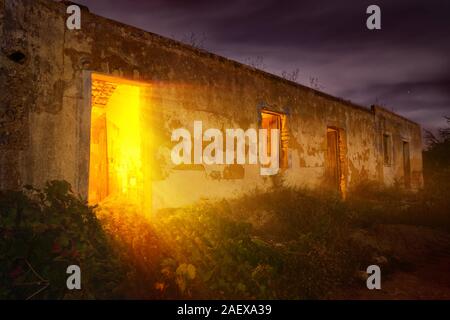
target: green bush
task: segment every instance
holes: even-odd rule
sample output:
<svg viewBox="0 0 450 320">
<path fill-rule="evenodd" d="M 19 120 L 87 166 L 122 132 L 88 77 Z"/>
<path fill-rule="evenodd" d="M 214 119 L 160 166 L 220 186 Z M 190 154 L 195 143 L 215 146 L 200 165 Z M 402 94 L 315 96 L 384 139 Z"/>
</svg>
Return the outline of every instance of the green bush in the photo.
<svg viewBox="0 0 450 320">
<path fill-rule="evenodd" d="M 345 285 L 354 280 L 355 273 L 372 257 L 373 253 L 357 245 L 350 239 L 349 218 L 346 204 L 338 198 L 305 190 L 280 189 L 273 192 L 255 192 L 237 200 L 200 203 L 190 207 L 162 212 L 150 219 L 144 218 L 130 206 L 113 203 L 99 207 L 97 213 L 106 229 L 120 238 L 124 247 L 133 250 L 120 250 L 125 261 L 136 267 L 127 291 L 132 297 L 159 298 L 284 299 L 324 298 L 339 285 Z"/>
<path fill-rule="evenodd" d="M 111 244 L 101 227 L 91 208 L 73 194 L 68 183 L 60 181 L 50 181 L 42 191 L 28 186 L 22 192 L 0 192 L 0 283 L 0 299 L 23 299 L 32 298 L 43 299 L 100 298 L 113 297 L 124 274 L 123 268 L 111 250 Z M 67 277 L 66 270 L 69 265 L 77 265 L 81 267 L 83 291 L 68 291 L 66 284 Z"/>
<path fill-rule="evenodd" d="M 52 181 L 42 190 L 27 188 L 22 192 L 0 193 L 0 281 L 0 298 L 13 299 L 37 298 L 42 299 L 101 298 L 169 299 L 187 298 L 211 299 L 305 299 L 328 298 L 336 290 L 362 280 L 355 276 L 382 255 L 391 260 L 390 253 L 355 240 L 352 235 L 362 229 L 368 230 L 380 224 L 400 224 L 423 225 L 442 228 L 448 225 L 448 199 L 426 189 L 416 193 L 409 193 L 394 187 L 388 188 L 369 182 L 353 187 L 347 200 L 323 192 L 281 187 L 267 192 L 255 191 L 235 200 L 199 203 L 189 207 L 162 211 L 151 217 L 146 217 L 133 205 L 110 200 L 95 208 L 90 208 L 70 191 L 70 185 L 65 182 Z M 80 265 L 82 272 L 82 290 L 74 293 L 66 289 L 66 267 L 72 264 Z M 48 288 L 32 296 L 48 283 Z"/>
</svg>

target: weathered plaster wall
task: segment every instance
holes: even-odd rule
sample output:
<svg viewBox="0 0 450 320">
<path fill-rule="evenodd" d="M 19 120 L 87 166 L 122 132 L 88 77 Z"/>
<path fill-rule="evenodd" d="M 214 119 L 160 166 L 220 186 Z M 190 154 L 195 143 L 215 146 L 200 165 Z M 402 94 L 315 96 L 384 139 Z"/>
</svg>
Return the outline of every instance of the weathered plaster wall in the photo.
<svg viewBox="0 0 450 320">
<path fill-rule="evenodd" d="M 9 115 L 4 117 L 1 134 L 2 157 L 5 162 L 2 161 L 2 187 L 12 187 L 26 183 L 37 183 L 47 178 L 50 171 L 54 177 L 61 178 L 71 175 L 70 171 L 62 170 L 61 165 L 65 160 L 67 150 L 65 139 L 60 135 L 62 131 L 67 132 L 73 124 L 65 119 L 63 99 L 64 84 L 61 78 L 63 62 L 64 22 L 63 8 L 54 6 L 53 2 L 43 1 L 17 1 L 5 0 L 4 4 L 3 35 L 1 39 L 2 63 L 2 80 L 1 109 Z M 24 57 L 18 61 L 7 57 Z"/>
<path fill-rule="evenodd" d="M 25 184 L 40 185 L 50 179 L 67 179 L 81 194 L 86 194 L 89 162 L 90 86 L 89 71 L 147 82 L 150 88 L 144 98 L 158 147 L 153 153 L 154 160 L 153 202 L 156 207 L 185 204 L 203 197 L 216 197 L 236 195 L 255 187 L 266 188 L 281 180 L 287 185 L 321 186 L 325 172 L 326 140 L 327 125 L 343 129 L 346 134 L 348 185 L 369 179 L 391 183 L 403 175 L 400 163 L 391 168 L 384 168 L 382 159 L 380 114 L 385 126 L 397 137 L 406 137 L 411 143 L 412 169 L 416 188 L 421 185 L 421 143 L 419 126 L 381 109 L 369 110 L 212 54 L 194 49 L 174 41 L 91 14 L 84 8 L 82 12 L 82 30 L 70 31 L 65 28 L 65 5 L 47 0 L 0 0 L 0 25 L 2 52 L 0 59 L 2 94 L 0 99 L 2 112 L 12 109 L 13 119 L 3 115 L 0 131 L 1 165 L 1 188 L 10 188 Z M 173 129 L 180 127 L 191 128 L 194 120 L 203 120 L 205 128 L 257 128 L 259 109 L 263 104 L 273 110 L 287 113 L 290 136 L 290 168 L 275 178 L 260 177 L 258 166 L 216 166 L 174 168 L 170 161 L 170 135 Z M 9 53 L 17 50 L 26 54 L 25 62 L 18 63 L 7 58 Z"/>
<path fill-rule="evenodd" d="M 423 186 L 422 166 L 422 139 L 420 126 L 385 109 L 378 107 L 374 107 L 373 110 L 376 116 L 379 133 L 392 135 L 392 162 L 389 166 L 383 164 L 383 168 L 381 180 L 390 185 L 397 183 L 401 185 L 404 183 L 403 176 L 404 176 L 403 159 L 403 142 L 408 142 L 410 150 L 411 180 L 411 185 L 414 189 Z M 380 156 L 383 154 L 381 139 L 378 146 Z M 382 158 L 379 163 L 383 163 Z"/>
</svg>

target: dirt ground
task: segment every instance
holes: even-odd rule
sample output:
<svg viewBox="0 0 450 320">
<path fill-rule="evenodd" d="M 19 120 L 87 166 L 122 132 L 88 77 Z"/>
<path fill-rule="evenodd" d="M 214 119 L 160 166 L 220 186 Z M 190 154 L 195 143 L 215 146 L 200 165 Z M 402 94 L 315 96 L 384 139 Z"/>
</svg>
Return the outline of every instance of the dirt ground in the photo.
<svg viewBox="0 0 450 320">
<path fill-rule="evenodd" d="M 450 234 L 423 227 L 396 225 L 384 225 L 369 231 L 360 231 L 355 235 L 355 239 L 377 248 L 388 254 L 392 258 L 385 265 L 381 265 L 381 290 L 368 290 L 364 278 L 352 288 L 343 289 L 331 298 L 336 299 L 368 299 L 394 300 L 409 299 L 439 299 L 450 299 Z"/>
</svg>

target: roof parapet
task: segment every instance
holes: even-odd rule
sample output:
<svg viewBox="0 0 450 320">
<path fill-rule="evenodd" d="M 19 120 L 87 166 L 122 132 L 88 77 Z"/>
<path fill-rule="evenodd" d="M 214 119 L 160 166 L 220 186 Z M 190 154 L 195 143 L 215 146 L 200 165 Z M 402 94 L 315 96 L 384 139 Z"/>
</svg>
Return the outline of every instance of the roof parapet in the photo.
<svg viewBox="0 0 450 320">
<path fill-rule="evenodd" d="M 386 113 L 390 115 L 400 119 L 408 122 L 415 125 L 420 126 L 420 124 L 409 119 L 381 106 L 377 105 L 373 105 L 371 106 L 371 110 L 375 115 L 378 113 Z"/>
</svg>

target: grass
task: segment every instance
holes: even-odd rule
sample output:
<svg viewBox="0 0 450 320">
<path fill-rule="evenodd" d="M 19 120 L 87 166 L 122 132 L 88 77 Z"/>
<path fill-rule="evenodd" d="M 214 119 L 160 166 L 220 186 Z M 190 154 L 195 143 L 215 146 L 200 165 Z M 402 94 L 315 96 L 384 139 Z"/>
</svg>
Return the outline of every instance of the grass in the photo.
<svg viewBox="0 0 450 320">
<path fill-rule="evenodd" d="M 423 191 L 416 193 L 408 193 L 395 188 L 386 188 L 373 183 L 365 183 L 354 188 L 346 202 L 332 195 L 304 189 L 281 188 L 267 193 L 255 191 L 236 200 L 198 203 L 194 206 L 163 212 L 150 220 L 144 218 L 126 204 L 118 210 L 115 203 L 98 208 L 97 213 L 107 232 L 115 236 L 122 247 L 123 259 L 134 265 L 126 295 L 141 298 L 192 298 L 247 299 L 305 299 L 328 298 L 336 290 L 360 280 L 360 275 L 368 265 L 384 259 L 395 259 L 381 249 L 357 241 L 353 235 L 358 231 L 386 224 L 418 225 L 450 230 L 448 200 L 445 196 L 439 198 L 437 192 Z"/>
<path fill-rule="evenodd" d="M 364 232 L 382 225 L 403 225 L 424 226 L 450 231 L 449 202 L 446 192 L 450 180 L 440 173 L 433 185 L 417 193 L 408 193 L 395 188 L 387 188 L 368 182 L 354 187 L 346 201 L 326 193 L 304 189 L 282 188 L 268 192 L 255 191 L 235 200 L 212 202 L 201 202 L 189 207 L 169 210 L 147 219 L 131 204 L 109 201 L 96 208 L 89 208 L 71 192 L 67 182 L 50 182 L 44 190 L 29 188 L 21 193 L 3 193 L 0 198 L 2 221 L 0 232 L 3 239 L 0 256 L 3 261 L 1 272 L 2 282 L 7 284 L 0 292 L 3 297 L 26 298 L 36 290 L 21 290 L 16 286 L 30 277 L 26 264 L 31 264 L 37 272 L 52 280 L 52 288 L 43 292 L 36 298 L 123 298 L 156 299 L 314 299 L 332 297 L 335 291 L 359 281 L 367 266 L 384 260 L 395 261 L 389 250 L 359 238 Z M 77 264 L 82 266 L 86 281 L 82 296 L 68 295 L 64 289 L 65 272 L 62 265 Z"/>
</svg>

